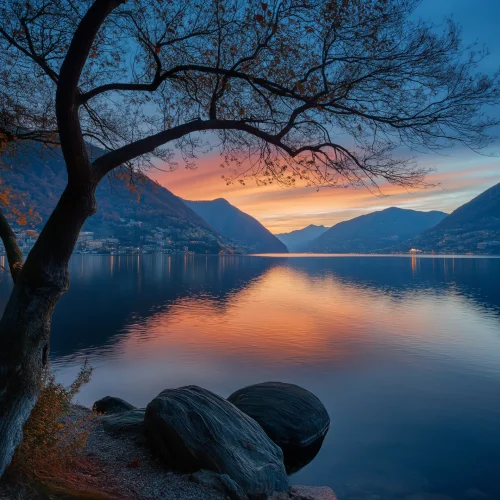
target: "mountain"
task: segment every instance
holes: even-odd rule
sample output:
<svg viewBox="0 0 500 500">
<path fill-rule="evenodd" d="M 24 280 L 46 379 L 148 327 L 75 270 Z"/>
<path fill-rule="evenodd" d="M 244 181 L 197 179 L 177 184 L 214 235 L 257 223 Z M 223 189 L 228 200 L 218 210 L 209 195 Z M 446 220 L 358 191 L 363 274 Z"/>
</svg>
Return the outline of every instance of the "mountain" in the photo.
<svg viewBox="0 0 500 500">
<path fill-rule="evenodd" d="M 410 241 L 411 246 L 426 252 L 434 251 L 439 252 L 463 252 L 500 253 L 500 182 L 467 203 L 458 208 L 438 224 Z"/>
<path fill-rule="evenodd" d="M 324 253 L 355 253 L 374 252 L 382 250 L 413 237 L 435 225 L 445 218 L 447 214 L 438 211 L 422 212 L 392 207 L 384 210 L 375 212 L 336 224 L 310 243 L 307 248 L 308 251 Z"/>
<path fill-rule="evenodd" d="M 123 246 L 147 246 L 157 248 L 161 245 L 173 251 L 182 249 L 187 245 L 190 251 L 216 253 L 227 246 L 223 238 L 205 221 L 182 202 L 182 200 L 144 175 L 139 175 L 132 191 L 124 179 L 110 176 L 102 180 L 96 191 L 98 209 L 97 213 L 86 221 L 83 230 L 94 232 L 94 238 L 118 238 Z M 21 194 L 16 202 L 21 209 L 31 206 L 41 215 L 41 221 L 36 224 L 36 229 L 41 229 L 57 202 L 66 184 L 67 177 L 65 165 L 60 151 L 43 151 L 38 145 L 3 159 L 11 168 L 0 169 L 0 179 L 13 188 L 13 192 Z"/>
<path fill-rule="evenodd" d="M 316 225 L 312 224 L 302 229 L 291 231 L 292 232 L 276 234 L 275 236 L 286 245 L 290 252 L 299 252 L 307 249 L 307 245 L 313 240 L 329 229 L 322 225 Z"/>
<path fill-rule="evenodd" d="M 219 233 L 224 237 L 229 239 L 246 252 L 257 253 L 287 253 L 288 251 L 285 245 L 259 222 L 249 215 L 236 208 L 224 199 L 221 198 L 209 201 L 190 201 L 184 200 L 187 206 L 195 212 L 206 221 Z"/>
</svg>

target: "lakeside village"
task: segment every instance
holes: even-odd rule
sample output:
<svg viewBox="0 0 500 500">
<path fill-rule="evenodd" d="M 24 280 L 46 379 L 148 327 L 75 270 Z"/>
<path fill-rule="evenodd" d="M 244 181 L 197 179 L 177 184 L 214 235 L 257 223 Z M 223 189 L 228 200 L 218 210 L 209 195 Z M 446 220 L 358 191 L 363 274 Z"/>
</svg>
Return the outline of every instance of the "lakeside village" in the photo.
<svg viewBox="0 0 500 500">
<path fill-rule="evenodd" d="M 81 254 L 109 254 L 113 255 L 158 253 L 163 254 L 207 254 L 226 253 L 230 254 L 253 253 L 251 248 L 247 246 L 242 246 L 233 241 L 227 246 L 213 233 L 203 228 L 192 226 L 181 226 L 177 220 L 170 228 L 153 227 L 146 227 L 139 221 L 121 219 L 121 231 L 116 226 L 117 234 L 109 237 L 98 237 L 94 231 L 82 231 L 79 235 L 74 253 Z M 403 254 L 448 254 L 483 255 L 500 254 L 500 231 L 493 231 L 481 230 L 456 234 L 448 234 L 432 249 L 421 240 L 422 248 L 400 249 L 386 253 Z M 25 255 L 31 250 L 38 236 L 36 231 L 27 229 L 17 228 L 15 232 L 19 246 Z M 0 254 L 4 254 L 3 244 L 0 248 Z M 125 225 L 128 226 L 129 231 L 123 231 Z"/>
<path fill-rule="evenodd" d="M 496 230 L 485 230 L 487 229 L 468 231 L 464 228 L 451 230 L 437 242 L 429 243 L 425 241 L 425 236 L 418 237 L 418 244 L 422 249 L 411 248 L 410 253 L 441 254 L 487 255 L 495 255 L 500 254 L 500 231 Z"/>
<path fill-rule="evenodd" d="M 163 253 L 167 254 L 180 253 L 195 253 L 195 250 L 188 249 L 190 244 L 196 247 L 203 243 L 203 241 L 195 240 L 189 240 L 173 241 L 170 235 L 164 234 L 164 230 L 157 228 L 157 230 L 150 235 L 142 236 L 138 245 L 127 245 L 120 241 L 120 239 L 115 237 L 101 238 L 95 238 L 94 232 L 86 231 L 80 232 L 75 249 L 74 253 L 81 254 L 100 254 L 104 253 L 115 254 Z"/>
<path fill-rule="evenodd" d="M 110 255 L 161 253 L 167 254 L 222 253 L 235 253 L 235 248 L 225 248 L 215 236 L 204 229 L 195 227 L 166 229 L 160 227 L 144 229 L 139 221 L 132 234 L 104 237 L 98 236 L 94 231 L 81 231 L 78 238 L 74 253 L 79 254 L 112 254 Z M 29 253 L 36 241 L 38 234 L 34 230 L 14 229 L 22 254 Z M 5 253 L 2 245 L 0 253 Z"/>
</svg>

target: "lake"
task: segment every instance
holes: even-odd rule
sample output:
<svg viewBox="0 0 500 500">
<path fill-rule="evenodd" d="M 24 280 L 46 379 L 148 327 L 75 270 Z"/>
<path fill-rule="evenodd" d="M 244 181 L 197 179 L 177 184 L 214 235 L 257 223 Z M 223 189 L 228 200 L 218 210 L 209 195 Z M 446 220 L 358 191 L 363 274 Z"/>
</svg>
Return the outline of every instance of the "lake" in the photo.
<svg viewBox="0 0 500 500">
<path fill-rule="evenodd" d="M 163 255 L 119 256 L 75 255 L 70 263 L 71 289 L 58 305 L 54 317 L 50 358 L 60 381 L 70 383 L 86 358 L 95 369 L 92 379 L 79 396 L 80 403 L 90 406 L 98 398 L 108 395 L 120 396 L 137 406 L 144 406 L 163 389 L 195 383 L 225 396 L 246 385 L 271 380 L 295 383 L 309 389 L 323 401 L 331 417 L 331 428 L 316 459 L 292 477 L 292 484 L 330 485 L 342 499 L 500 499 L 500 259 L 475 257 L 345 256 L 171 256 Z M 0 307 L 3 311 L 11 285 L 5 272 L 0 283 Z M 411 496 L 430 492 L 444 497 Z"/>
</svg>

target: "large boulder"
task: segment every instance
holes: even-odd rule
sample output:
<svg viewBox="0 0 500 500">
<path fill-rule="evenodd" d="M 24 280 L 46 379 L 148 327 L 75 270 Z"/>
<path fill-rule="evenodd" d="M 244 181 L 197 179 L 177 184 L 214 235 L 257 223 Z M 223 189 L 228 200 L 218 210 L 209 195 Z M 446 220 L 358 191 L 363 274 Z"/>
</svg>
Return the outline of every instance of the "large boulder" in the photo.
<svg viewBox="0 0 500 500">
<path fill-rule="evenodd" d="M 122 399 L 115 397 L 107 396 L 95 402 L 93 406 L 93 410 L 99 413 L 108 414 L 113 414 L 133 410 L 137 408 Z"/>
<path fill-rule="evenodd" d="M 288 472 L 294 472 L 311 461 L 318 452 L 330 425 L 330 418 L 324 406 L 318 398 L 310 392 L 296 385 L 277 382 L 267 382 L 249 386 L 239 390 L 229 396 L 228 400 L 243 412 L 259 423 L 271 440 L 279 446 L 283 451 Z"/>
<path fill-rule="evenodd" d="M 282 451 L 266 435 L 262 428 L 253 420 L 223 398 L 209 391 L 196 386 L 189 386 L 181 388 L 165 390 L 147 405 L 144 422 L 146 435 L 153 450 L 172 468 L 182 472 L 192 472 L 203 469 L 208 469 L 228 476 L 251 498 L 257 499 L 266 498 L 275 492 L 288 492 L 289 486 L 284 464 Z"/>
<path fill-rule="evenodd" d="M 116 437 L 122 437 L 135 438 L 140 440 L 143 436 L 144 430 L 144 419 L 145 409 L 133 409 L 135 410 L 125 411 L 117 413 L 106 414 L 100 417 L 99 419 L 102 424 L 105 431 Z"/>
</svg>

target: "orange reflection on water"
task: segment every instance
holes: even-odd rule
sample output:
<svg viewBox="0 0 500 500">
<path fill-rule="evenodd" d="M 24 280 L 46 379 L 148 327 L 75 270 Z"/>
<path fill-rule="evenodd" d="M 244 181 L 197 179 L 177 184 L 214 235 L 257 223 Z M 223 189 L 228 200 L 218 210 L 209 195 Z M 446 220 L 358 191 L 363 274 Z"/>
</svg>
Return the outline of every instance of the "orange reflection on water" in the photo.
<svg viewBox="0 0 500 500">
<path fill-rule="evenodd" d="M 414 278 L 415 276 L 416 269 L 417 263 L 417 259 L 415 255 L 413 254 L 412 254 L 411 258 L 411 262 L 412 274 Z"/>
<path fill-rule="evenodd" d="M 208 295 L 200 295 L 181 298 L 159 311 L 128 326 L 126 334 L 122 337 L 120 349 L 125 355 L 153 358 L 162 357 L 167 353 L 201 353 L 208 356 L 241 357 L 284 363 L 299 359 L 304 362 L 313 360 L 317 362 L 345 359 L 360 352 L 368 344 L 374 340 L 369 337 L 378 328 L 384 334 L 388 316 L 401 335 L 421 338 L 421 331 L 428 331 L 425 315 L 420 314 L 406 302 L 399 302 L 390 295 L 343 282 L 331 274 L 312 277 L 295 269 L 287 267 L 274 267 L 244 287 L 221 300 Z"/>
</svg>

